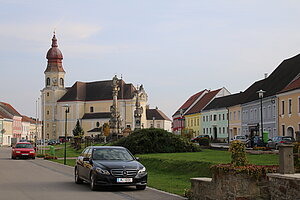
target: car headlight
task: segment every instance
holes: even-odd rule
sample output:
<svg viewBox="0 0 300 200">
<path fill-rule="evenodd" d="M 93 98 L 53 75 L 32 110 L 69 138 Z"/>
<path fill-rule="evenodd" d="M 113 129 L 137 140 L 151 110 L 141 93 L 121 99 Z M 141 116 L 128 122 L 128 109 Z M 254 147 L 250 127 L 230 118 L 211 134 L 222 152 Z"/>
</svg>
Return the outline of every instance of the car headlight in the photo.
<svg viewBox="0 0 300 200">
<path fill-rule="evenodd" d="M 21 153 L 21 151 L 16 151 L 16 153 Z"/>
<path fill-rule="evenodd" d="M 146 168 L 144 167 L 138 171 L 139 176 L 140 175 L 143 175 L 147 173 L 146 170 Z"/>
<path fill-rule="evenodd" d="M 101 173 L 99 174 L 110 175 L 110 172 L 107 170 L 102 169 L 98 167 L 96 168 L 96 172 Z"/>
</svg>

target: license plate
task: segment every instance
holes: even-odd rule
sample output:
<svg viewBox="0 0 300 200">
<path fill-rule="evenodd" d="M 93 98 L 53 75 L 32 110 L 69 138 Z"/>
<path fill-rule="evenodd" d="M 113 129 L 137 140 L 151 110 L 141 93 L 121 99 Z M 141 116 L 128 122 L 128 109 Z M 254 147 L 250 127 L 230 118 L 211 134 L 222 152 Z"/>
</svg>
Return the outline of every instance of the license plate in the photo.
<svg viewBox="0 0 300 200">
<path fill-rule="evenodd" d="M 22 154 L 22 155 L 26 156 L 24 155 L 28 156 L 30 154 Z"/>
<path fill-rule="evenodd" d="M 133 179 L 131 178 L 117 178 L 117 182 L 120 183 L 124 183 L 133 182 Z"/>
</svg>

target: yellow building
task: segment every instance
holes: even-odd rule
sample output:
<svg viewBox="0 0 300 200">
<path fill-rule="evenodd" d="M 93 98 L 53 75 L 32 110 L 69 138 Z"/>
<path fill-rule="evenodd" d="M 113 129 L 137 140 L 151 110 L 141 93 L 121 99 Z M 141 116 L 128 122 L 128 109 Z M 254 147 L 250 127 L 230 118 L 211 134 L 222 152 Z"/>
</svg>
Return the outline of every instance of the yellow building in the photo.
<svg viewBox="0 0 300 200">
<path fill-rule="evenodd" d="M 47 53 L 48 64 L 44 73 L 45 75 L 45 87 L 41 90 L 42 108 L 42 116 L 44 123 L 44 133 L 46 138 L 52 139 L 56 139 L 65 135 L 65 131 L 67 130 L 67 136 L 73 136 L 72 131 L 76 124 L 77 120 L 79 120 L 86 136 L 90 135 L 88 131 L 103 125 L 105 123 L 109 123 L 111 116 L 111 107 L 113 103 L 113 80 L 98 81 L 92 82 L 75 82 L 72 87 L 66 88 L 64 84 L 65 72 L 62 65 L 63 56 L 57 45 L 57 40 L 54 33 L 52 40 L 52 46 Z M 147 100 L 148 98 L 143 86 L 136 88 L 130 83 L 125 83 L 122 79 L 118 79 L 117 110 L 120 115 L 119 125 L 120 129 L 129 128 L 132 130 L 136 127 L 137 120 L 135 120 L 134 112 L 136 109 L 136 100 L 138 94 L 138 100 L 143 110 L 140 121 L 141 127 L 147 128 L 146 109 Z M 69 107 L 69 112 L 66 117 L 66 108 Z M 67 118 L 67 128 L 65 126 Z"/>
<path fill-rule="evenodd" d="M 277 95 L 278 97 L 278 124 L 279 136 L 291 136 L 295 137 L 295 133 L 296 131 L 300 131 L 300 78 L 298 78 L 292 82 Z"/>
<path fill-rule="evenodd" d="M 185 115 L 185 130 L 191 130 L 193 134 L 192 138 L 193 137 L 195 137 L 199 135 L 200 135 L 200 119 L 201 113 L 195 113 L 193 114 Z"/>
</svg>

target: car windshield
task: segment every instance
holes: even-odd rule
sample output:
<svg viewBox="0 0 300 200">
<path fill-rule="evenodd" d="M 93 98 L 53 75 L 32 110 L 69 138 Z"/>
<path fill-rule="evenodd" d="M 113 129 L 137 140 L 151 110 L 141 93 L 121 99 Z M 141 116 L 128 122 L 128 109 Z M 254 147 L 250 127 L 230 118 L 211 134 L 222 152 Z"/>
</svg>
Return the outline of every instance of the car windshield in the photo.
<svg viewBox="0 0 300 200">
<path fill-rule="evenodd" d="M 101 149 L 94 149 L 93 154 L 93 159 L 96 160 L 115 160 L 130 161 L 134 160 L 134 158 L 127 150 L 123 149 L 122 149 L 105 148 Z"/>
<path fill-rule="evenodd" d="M 244 136 L 236 136 L 236 139 L 246 139 L 246 137 Z"/>
<path fill-rule="evenodd" d="M 25 144 L 18 143 L 20 144 L 16 144 L 15 148 L 33 148 L 31 144 L 29 144 L 23 143 Z"/>
</svg>

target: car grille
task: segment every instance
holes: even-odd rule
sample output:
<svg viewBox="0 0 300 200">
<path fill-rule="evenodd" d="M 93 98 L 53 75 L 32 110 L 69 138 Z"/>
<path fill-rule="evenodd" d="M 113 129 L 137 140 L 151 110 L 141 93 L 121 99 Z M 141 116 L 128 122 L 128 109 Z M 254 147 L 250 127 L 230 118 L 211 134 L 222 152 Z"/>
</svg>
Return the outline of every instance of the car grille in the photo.
<svg viewBox="0 0 300 200">
<path fill-rule="evenodd" d="M 21 151 L 21 153 L 29 153 L 31 151 Z"/>
<path fill-rule="evenodd" d="M 117 169 L 113 169 L 112 171 L 111 169 L 111 174 L 115 177 L 134 177 L 136 176 L 138 171 L 137 170 L 133 170 Z"/>
</svg>

